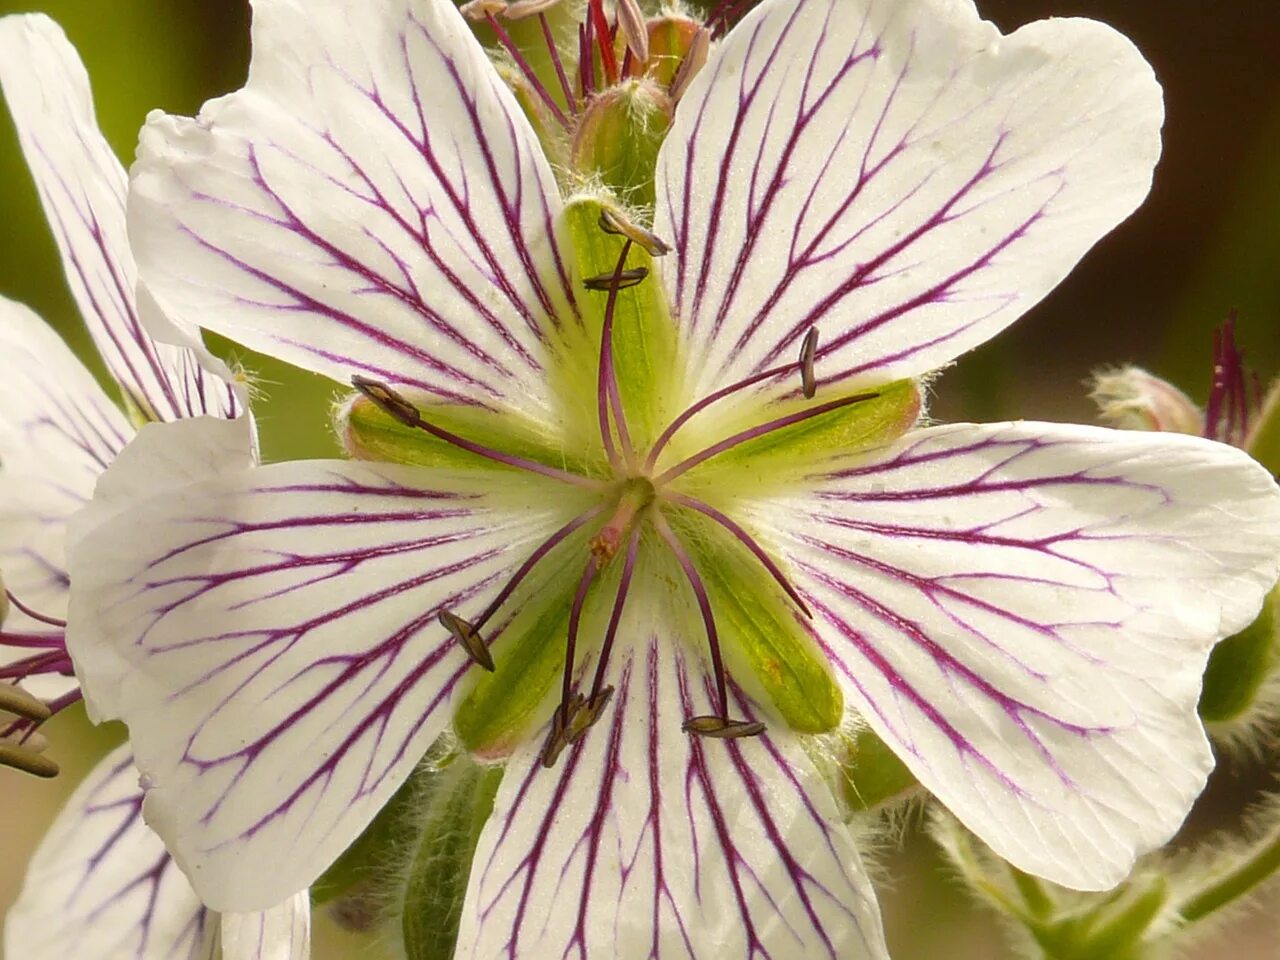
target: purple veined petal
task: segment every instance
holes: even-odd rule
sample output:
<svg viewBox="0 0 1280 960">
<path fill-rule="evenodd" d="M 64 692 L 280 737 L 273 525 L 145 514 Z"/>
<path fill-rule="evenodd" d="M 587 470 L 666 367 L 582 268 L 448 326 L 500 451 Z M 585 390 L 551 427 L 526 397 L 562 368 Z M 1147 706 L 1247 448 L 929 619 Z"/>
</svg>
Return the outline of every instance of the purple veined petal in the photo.
<svg viewBox="0 0 1280 960">
<path fill-rule="evenodd" d="M 142 820 L 142 793 L 127 747 L 119 747 L 100 763 L 72 796 L 39 847 L 29 867 L 22 892 L 7 914 L 4 929 L 5 955 L 33 960 L 61 960 L 85 955 L 87 943 L 95 960 L 217 960 L 218 915 L 204 908 L 158 838 Z"/>
<path fill-rule="evenodd" d="M 271 910 L 248 914 L 228 913 L 221 915 L 220 941 L 221 951 L 220 960 L 307 960 L 310 956 L 310 923 L 311 909 L 309 893 L 303 890 Z"/>
<path fill-rule="evenodd" d="M 143 133 L 130 196 L 130 229 L 147 283 L 166 303 L 203 326 L 347 384 L 354 372 L 464 402 L 551 416 L 544 364 L 553 327 L 573 315 L 564 258 L 553 233 L 561 202 L 551 170 L 523 113 L 448 0 L 344 0 L 318 7 L 298 0 L 255 0 L 253 32 L 254 57 L 246 89 L 207 104 L 196 120 L 153 114 Z"/>
<path fill-rule="evenodd" d="M 66 615 L 68 581 L 64 549 L 67 520 L 89 501 L 99 476 L 133 435 L 133 428 L 53 330 L 25 306 L 0 297 L 0 571 L 8 588 L 28 606 L 54 618 Z M 6 623 L 11 628 L 30 625 L 15 607 Z"/>
<path fill-rule="evenodd" d="M 392 794 L 449 721 L 450 696 L 472 662 L 436 618 L 442 608 L 471 617 L 540 541 L 575 513 L 573 500 L 505 477 L 497 491 L 486 491 L 475 475 L 341 461 L 283 463 L 234 473 L 160 494 L 90 530 L 71 544 L 73 591 L 68 644 L 98 715 L 128 722 L 138 766 L 148 781 L 147 814 L 207 904 L 223 911 L 265 910 L 308 886 L 357 835 Z"/>
<path fill-rule="evenodd" d="M 1021 869 L 1076 889 L 1106 889 L 1123 879 L 1137 856 L 1162 844 L 1174 833 L 1203 786 L 1213 761 L 1196 710 L 1205 660 L 1214 641 L 1249 624 L 1280 571 L 1280 492 L 1267 472 L 1238 450 L 1196 438 L 1048 424 L 1020 423 L 921 429 L 841 472 L 814 478 L 814 493 L 750 508 L 753 523 L 770 534 L 814 613 L 815 636 L 829 655 L 851 703 L 937 798 L 1000 855 Z"/>
<path fill-rule="evenodd" d="M 127 242 L 125 216 L 126 174 L 98 129 L 88 78 L 79 57 L 57 24 L 41 14 L 5 17 L 0 23 L 0 82 L 63 262 L 69 284 L 90 332 L 110 372 L 133 402 L 151 419 L 170 420 L 199 415 L 234 416 L 242 405 L 230 383 L 217 374 L 226 371 L 201 345 L 193 328 L 180 328 L 150 302 L 140 303 L 135 291 L 137 270 Z M 190 350 L 155 341 L 152 337 L 189 342 Z"/>
<path fill-rule="evenodd" d="M 1101 23 L 1066 18 L 1034 23 L 1007 37 L 979 18 L 970 0 L 765 0 L 741 21 L 713 54 L 682 100 L 658 161 L 655 231 L 675 248 L 658 266 L 687 343 L 698 396 L 793 356 L 809 328 L 820 327 L 817 379 L 880 382 L 927 373 L 994 335 L 1044 297 L 1100 237 L 1127 216 L 1146 197 L 1160 146 L 1163 101 L 1150 67 L 1127 39 Z"/>
<path fill-rule="evenodd" d="M 607 673 L 616 693 L 601 719 L 548 770 L 539 763 L 540 740 L 531 741 L 512 756 L 476 852 L 460 928 L 458 960 L 540 960 L 551 957 L 579 960 L 635 960 L 661 958 L 888 960 L 875 896 L 847 827 L 840 820 L 829 787 L 796 738 L 780 730 L 744 740 L 706 740 L 681 731 L 688 716 L 715 712 L 713 686 L 687 638 L 652 621 L 662 607 L 645 605 L 647 628 L 621 632 L 637 641 L 614 651 Z M 738 694 L 736 706 L 750 717 L 751 705 Z"/>
</svg>

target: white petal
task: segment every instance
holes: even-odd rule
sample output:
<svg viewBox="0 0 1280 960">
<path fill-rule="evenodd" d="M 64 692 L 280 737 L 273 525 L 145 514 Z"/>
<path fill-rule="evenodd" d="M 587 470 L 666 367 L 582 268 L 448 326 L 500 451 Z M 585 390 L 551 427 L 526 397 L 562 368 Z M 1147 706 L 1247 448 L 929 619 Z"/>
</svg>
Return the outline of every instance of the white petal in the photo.
<svg viewBox="0 0 1280 960">
<path fill-rule="evenodd" d="M 548 771 L 539 764 L 540 740 L 520 748 L 510 761 L 476 853 L 459 936 L 459 957 L 486 960 L 705 958 L 728 960 L 775 957 L 789 960 L 887 958 L 875 897 L 847 827 L 839 820 L 830 790 L 794 736 L 780 730 L 750 740 L 704 740 L 681 731 L 688 716 L 712 712 L 712 695 L 701 664 L 678 633 L 660 628 L 613 654 L 608 677 L 617 690 L 602 719 Z M 650 625 L 661 608 L 644 611 Z"/>
<path fill-rule="evenodd" d="M 253 65 L 246 89 L 206 105 L 196 121 L 154 114 L 144 130 L 130 198 L 131 232 L 148 284 L 168 303 L 207 328 L 346 383 L 356 372 L 474 403 L 518 408 L 535 414 L 550 403 L 542 367 L 552 317 L 566 312 L 567 283 L 551 228 L 561 206 L 554 178 L 528 123 L 460 16 L 447 0 L 344 0 L 319 6 L 299 0 L 259 0 L 254 4 Z"/>
<path fill-rule="evenodd" d="M 933 793 L 1004 858 L 1027 871 L 1079 889 L 1105 889 L 1124 877 L 1138 855 L 1164 843 L 1180 825 L 1213 763 L 1196 711 L 1205 659 L 1214 641 L 1249 624 L 1280 571 L 1280 491 L 1265 470 L 1237 450 L 1192 437 L 1021 422 L 986 426 L 957 425 L 920 430 L 844 472 L 814 479 L 815 494 L 759 507 L 755 521 L 772 532 L 815 613 L 815 632 L 836 666 L 851 702 Z"/>
<path fill-rule="evenodd" d="M 91 376 L 51 328 L 23 305 L 0 297 L 0 568 L 5 584 L 23 603 L 51 616 L 65 615 L 68 580 L 64 555 L 64 541 L 67 519 L 89 501 L 98 477 L 128 440 L 133 431 Z M 15 610 L 10 627 L 22 616 Z"/>
<path fill-rule="evenodd" d="M 63 259 L 68 281 L 90 332 L 114 378 L 144 413 L 154 418 L 168 420 L 201 414 L 232 415 L 240 408 L 235 392 L 219 375 L 226 369 L 202 348 L 191 329 L 177 327 L 151 302 L 138 303 L 136 267 L 127 242 L 125 223 L 126 174 L 98 129 L 88 78 L 78 56 L 58 25 L 43 15 L 23 15 L 0 19 L 0 80 L 43 205 Z M 152 337 L 191 342 L 193 350 L 155 342 Z"/>
<path fill-rule="evenodd" d="M 221 960 L 308 960 L 310 953 L 310 921 L 311 909 L 309 893 L 303 890 L 271 910 L 247 914 L 226 913 L 221 917 Z"/>
<path fill-rule="evenodd" d="M 676 248 L 660 269 L 691 354 L 698 395 L 794 356 L 811 325 L 821 328 L 817 373 L 821 382 L 845 378 L 881 382 L 931 371 L 1000 331 L 1050 291 L 1098 239 L 1131 212 L 1147 194 L 1160 145 L 1163 100 L 1150 68 L 1128 40 L 1101 23 L 1066 18 L 1030 24 L 1007 37 L 979 18 L 970 0 L 765 0 L 739 23 L 711 57 L 682 100 L 658 161 L 655 230 Z"/>
<path fill-rule="evenodd" d="M 535 543 L 568 519 L 566 498 L 504 478 L 505 495 L 483 493 L 474 475 L 448 476 L 421 469 L 326 461 L 288 463 L 228 474 L 156 496 L 93 529 L 72 545 L 73 593 L 68 645 L 100 712 L 128 722 L 139 767 L 148 778 L 147 814 L 207 903 L 226 911 L 265 910 L 308 885 L 357 836 L 443 729 L 450 693 L 471 662 L 435 618 L 442 606 L 469 615 L 479 592 L 510 574 Z"/>
<path fill-rule="evenodd" d="M 127 746 L 113 751 L 77 789 L 32 858 L 21 894 L 6 916 L 4 935 L 6 956 L 31 960 L 65 960 L 70 957 L 92 956 L 93 960 L 216 960 L 217 915 L 205 910 L 159 840 L 141 819 L 142 795 Z"/>
</svg>

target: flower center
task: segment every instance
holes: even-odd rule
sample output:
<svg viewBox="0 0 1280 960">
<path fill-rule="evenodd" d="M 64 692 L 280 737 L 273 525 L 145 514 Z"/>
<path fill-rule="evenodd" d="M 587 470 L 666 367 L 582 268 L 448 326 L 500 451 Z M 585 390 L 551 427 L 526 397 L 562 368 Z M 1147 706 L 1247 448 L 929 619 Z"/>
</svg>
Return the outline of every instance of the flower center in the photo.
<svg viewBox="0 0 1280 960">
<path fill-rule="evenodd" d="M 476 619 L 469 621 L 448 610 L 438 614 L 441 623 L 484 670 L 495 670 L 485 629 L 529 574 L 563 542 L 589 524 L 600 524 L 587 541 L 587 554 L 570 606 L 560 698 L 542 754 L 542 763 L 551 767 L 564 749 L 579 740 L 602 715 L 614 690 L 603 681 L 635 575 L 642 540 L 666 551 L 684 576 L 703 625 L 714 678 L 717 713 L 686 718 L 682 728 L 690 734 L 722 738 L 759 735 L 766 727 L 759 721 L 732 717 L 721 640 L 708 585 L 691 549 L 670 521 L 679 512 L 698 514 L 728 534 L 728 543 L 741 548 L 807 619 L 810 611 L 782 569 L 748 530 L 711 504 L 676 487 L 675 481 L 700 465 L 735 448 L 837 410 L 879 397 L 875 391 L 815 403 L 734 433 L 660 470 L 660 457 L 683 428 L 710 407 L 758 385 L 799 375 L 801 393 L 806 400 L 816 396 L 817 330 L 809 330 L 801 344 L 798 360 L 758 372 L 701 398 L 672 419 L 648 450 L 637 450 L 627 420 L 614 357 L 613 331 L 619 291 L 645 281 L 647 270 L 625 268 L 636 232 L 609 220 L 601 228 L 626 237 L 613 271 L 584 279 L 584 288 L 606 295 L 596 378 L 595 417 L 610 476 L 603 480 L 555 467 L 474 442 L 428 420 L 418 407 L 386 385 L 359 376 L 352 379 L 358 391 L 399 422 L 482 458 L 594 492 L 593 505 L 546 538 L 530 555 Z M 587 599 L 603 570 L 620 561 L 617 585 L 590 687 L 584 692 L 574 686 L 576 656 Z M 651 253 L 663 246 L 646 244 Z"/>
</svg>

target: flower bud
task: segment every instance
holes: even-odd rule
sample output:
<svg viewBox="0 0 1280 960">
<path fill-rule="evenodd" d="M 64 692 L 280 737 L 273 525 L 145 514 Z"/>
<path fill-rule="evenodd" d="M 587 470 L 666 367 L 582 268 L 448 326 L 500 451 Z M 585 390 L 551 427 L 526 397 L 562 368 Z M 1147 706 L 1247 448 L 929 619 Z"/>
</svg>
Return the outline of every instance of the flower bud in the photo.
<svg viewBox="0 0 1280 960">
<path fill-rule="evenodd" d="M 869 727 L 862 727 L 853 733 L 844 736 L 839 760 L 844 798 L 849 808 L 855 811 L 878 811 L 913 796 L 922 789 L 913 774 L 889 747 Z"/>
<path fill-rule="evenodd" d="M 664 88 L 670 87 L 682 63 L 695 43 L 695 37 L 701 26 L 696 20 L 685 17 L 671 15 L 652 19 L 647 23 L 649 55 L 647 61 L 647 72 L 652 79 Z"/>
<path fill-rule="evenodd" d="M 1171 432 L 1200 435 L 1203 429 L 1203 417 L 1198 407 L 1177 387 L 1136 366 L 1129 366 L 1095 373 L 1090 396 L 1098 406 L 1101 419 L 1109 425 L 1120 429 Z"/>
<path fill-rule="evenodd" d="M 1280 589 L 1273 589 L 1266 599 L 1258 618 L 1242 631 L 1222 641 L 1215 647 L 1207 665 L 1199 707 L 1200 716 L 1206 723 L 1217 726 L 1230 725 L 1228 729 L 1214 731 L 1219 734 L 1232 732 L 1231 728 L 1248 721 L 1265 690 L 1267 681 L 1274 675 L 1280 658 L 1278 647 L 1276 606 L 1280 601 Z"/>
<path fill-rule="evenodd" d="M 1274 475 L 1280 476 L 1280 380 L 1271 386 L 1262 402 L 1260 409 L 1245 441 L 1245 450 Z"/>
<path fill-rule="evenodd" d="M 652 208 L 655 197 L 654 177 L 658 152 L 671 122 L 673 109 L 671 99 L 660 85 L 649 79 L 631 79 L 605 90 L 589 103 L 579 125 L 572 148 L 571 165 L 580 173 L 596 176 L 627 205 Z"/>
</svg>

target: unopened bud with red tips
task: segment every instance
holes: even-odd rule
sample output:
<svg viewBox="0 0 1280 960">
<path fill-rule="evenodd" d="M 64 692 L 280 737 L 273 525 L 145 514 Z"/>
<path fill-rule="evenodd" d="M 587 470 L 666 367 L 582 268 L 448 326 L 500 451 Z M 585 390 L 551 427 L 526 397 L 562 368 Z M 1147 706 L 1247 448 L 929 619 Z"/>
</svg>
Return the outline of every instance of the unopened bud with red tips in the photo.
<svg viewBox="0 0 1280 960">
<path fill-rule="evenodd" d="M 625 203 L 635 207 L 652 207 L 655 195 L 654 175 L 658 151 L 668 131 L 673 111 L 672 102 L 662 86 L 647 78 L 627 80 L 606 90 L 591 100 L 580 122 L 572 148 L 571 163 L 579 173 L 596 177 Z"/>
<path fill-rule="evenodd" d="M 1090 396 L 1098 406 L 1101 419 L 1109 425 L 1122 429 L 1182 433 L 1200 436 L 1204 425 L 1202 412 L 1187 395 L 1177 387 L 1139 367 L 1127 366 L 1095 373 Z"/>
</svg>

